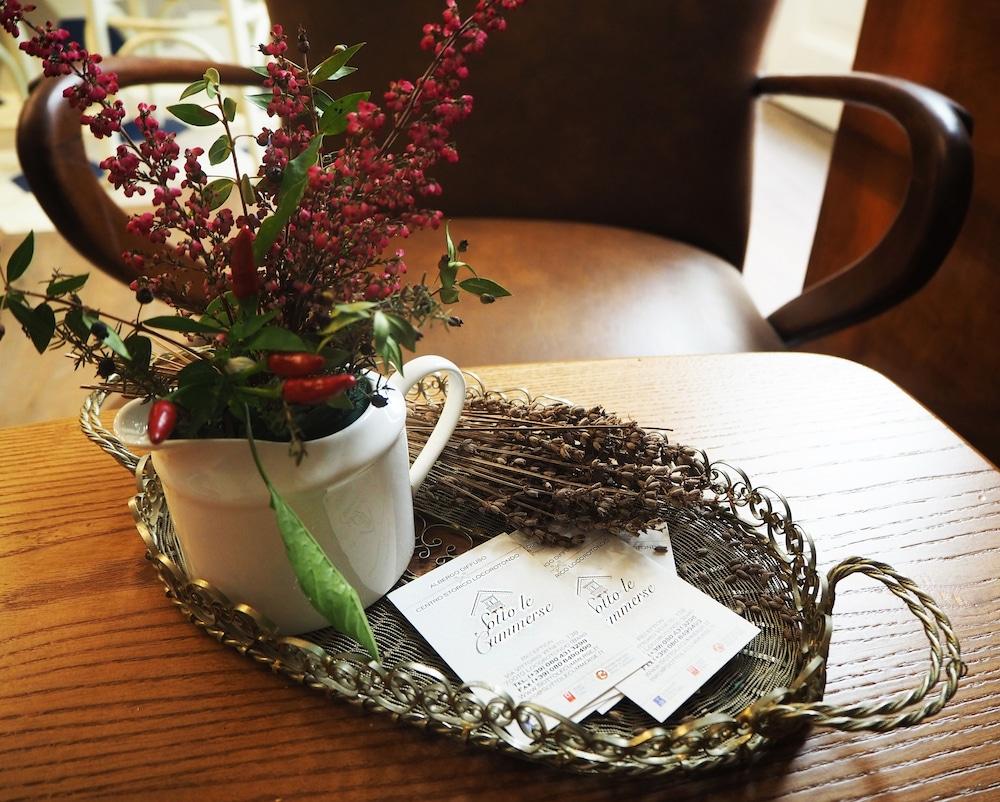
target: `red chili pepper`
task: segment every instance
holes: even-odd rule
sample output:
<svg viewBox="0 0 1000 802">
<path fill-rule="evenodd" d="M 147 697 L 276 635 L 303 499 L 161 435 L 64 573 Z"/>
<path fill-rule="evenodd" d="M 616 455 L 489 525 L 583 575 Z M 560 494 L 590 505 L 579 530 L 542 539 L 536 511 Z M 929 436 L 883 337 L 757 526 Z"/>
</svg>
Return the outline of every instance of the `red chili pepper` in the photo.
<svg viewBox="0 0 1000 802">
<path fill-rule="evenodd" d="M 310 376 L 319 372 L 325 364 L 325 359 L 321 355 L 304 352 L 294 353 L 272 353 L 267 360 L 268 371 L 278 376 L 285 378 Z"/>
<path fill-rule="evenodd" d="M 172 401 L 160 399 L 154 402 L 149 413 L 147 429 L 148 437 L 153 444 L 159 444 L 168 438 L 176 425 L 177 417 L 177 407 Z"/>
<path fill-rule="evenodd" d="M 252 248 L 254 237 L 253 233 L 247 228 L 242 228 L 230 244 L 230 262 L 233 292 L 237 299 L 249 298 L 257 294 L 259 290 L 259 281 Z"/>
<path fill-rule="evenodd" d="M 354 376 L 349 374 L 339 374 L 331 376 L 318 376 L 302 378 L 292 378 L 285 381 L 282 387 L 282 397 L 286 402 L 296 404 L 318 404 L 356 385 L 356 380 Z"/>
</svg>

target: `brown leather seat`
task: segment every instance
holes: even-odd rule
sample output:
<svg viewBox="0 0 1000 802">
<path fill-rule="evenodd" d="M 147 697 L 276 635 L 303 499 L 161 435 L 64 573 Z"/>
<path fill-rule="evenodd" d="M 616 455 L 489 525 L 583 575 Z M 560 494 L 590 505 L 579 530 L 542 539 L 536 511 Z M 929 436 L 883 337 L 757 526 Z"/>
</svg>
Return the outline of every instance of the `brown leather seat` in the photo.
<svg viewBox="0 0 1000 802">
<path fill-rule="evenodd" d="M 452 309 L 465 322 L 460 330 L 439 325 L 428 328 L 419 351 L 443 354 L 460 364 L 470 364 L 645 355 L 776 350 L 785 347 L 746 293 L 740 274 L 731 264 L 698 248 L 662 237 L 611 226 L 580 223 L 499 219 L 459 219 L 450 224 L 455 239 L 468 239 L 471 249 L 463 256 L 478 272 L 506 287 L 513 295 L 486 307 L 468 294 Z M 443 232 L 424 231 L 401 243 L 406 249 L 409 278 L 418 280 L 423 272 L 433 273 L 444 248 Z"/>
<path fill-rule="evenodd" d="M 967 115 L 941 95 L 905 81 L 864 74 L 756 78 L 758 57 L 774 2 L 765 0 L 535 0 L 516 12 L 507 31 L 492 38 L 486 54 L 473 63 L 468 89 L 476 99 L 476 113 L 456 131 L 463 162 L 437 171 L 446 190 L 440 206 L 449 216 L 475 218 L 455 233 L 474 243 L 468 261 L 515 293 L 487 310 L 463 303 L 464 332 L 431 332 L 421 351 L 439 350 L 466 364 L 535 359 L 772 349 L 804 341 L 879 313 L 915 292 L 934 274 L 960 228 L 972 184 Z M 910 137 L 913 180 L 895 224 L 871 254 L 762 319 L 739 280 L 748 230 L 754 103 L 769 92 L 835 98 L 878 108 L 898 120 Z M 149 248 L 126 232 L 126 216 L 109 199 L 88 166 L 75 111 L 60 100 L 70 76 L 41 83 L 25 106 L 18 129 L 18 148 L 25 174 L 41 204 L 67 239 L 95 264 L 128 282 L 137 272 L 120 255 L 125 247 Z M 336 93 L 384 87 L 390 80 L 421 75 L 428 57 L 416 45 L 421 24 L 440 15 L 442 0 L 337 0 L 271 0 L 271 17 L 291 31 L 305 23 L 315 54 L 327 53 L 339 41 L 369 41 L 358 58 L 359 71 L 337 84 Z M 105 64 L 119 72 L 120 85 L 195 80 L 208 64 L 127 57 Z M 439 231 L 418 236 L 408 245 L 411 271 L 433 273 L 444 242 Z M 258 83 L 261 77 L 242 67 L 221 67 L 224 83 Z M 197 296 L 177 299 L 197 308 Z"/>
</svg>

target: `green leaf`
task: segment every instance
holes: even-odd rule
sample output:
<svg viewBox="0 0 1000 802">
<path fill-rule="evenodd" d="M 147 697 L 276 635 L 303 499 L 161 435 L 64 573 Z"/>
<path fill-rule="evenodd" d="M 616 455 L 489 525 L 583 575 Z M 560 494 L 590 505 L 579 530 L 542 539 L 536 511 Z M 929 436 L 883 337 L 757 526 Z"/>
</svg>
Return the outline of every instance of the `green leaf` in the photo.
<svg viewBox="0 0 1000 802">
<path fill-rule="evenodd" d="M 338 348 L 326 348 L 321 350 L 321 352 L 331 366 L 338 367 L 345 365 L 348 361 L 351 355 L 347 350 Z M 342 394 L 345 398 L 348 394 Z M 343 396 L 335 396 L 336 399 Z"/>
<path fill-rule="evenodd" d="M 197 360 L 184 367 L 177 375 L 178 389 L 171 395 L 171 399 L 185 408 L 190 416 L 184 423 L 186 432 L 194 436 L 206 423 L 217 418 L 224 404 L 223 393 L 225 386 L 225 377 L 208 362 L 204 360 Z"/>
<path fill-rule="evenodd" d="M 221 79 L 219 73 L 216 68 L 210 67 L 204 72 L 204 80 L 208 83 L 216 85 L 220 85 Z"/>
<path fill-rule="evenodd" d="M 263 221 L 253 242 L 254 261 L 259 265 L 298 206 L 306 187 L 309 168 L 317 163 L 323 136 L 318 135 L 313 138 L 308 147 L 288 163 L 283 174 L 277 209 L 272 215 Z"/>
<path fill-rule="evenodd" d="M 127 337 L 124 341 L 125 346 L 131 355 L 133 369 L 143 372 L 148 369 L 151 361 L 152 351 L 152 347 L 150 339 L 144 336 L 134 333 Z"/>
<path fill-rule="evenodd" d="M 402 359 L 402 352 L 399 344 L 394 335 L 393 325 L 388 315 L 378 309 L 373 316 L 373 329 L 374 341 L 376 350 L 387 366 L 393 366 L 401 373 L 403 372 Z"/>
<path fill-rule="evenodd" d="M 192 318 L 177 316 L 157 316 L 142 321 L 143 325 L 151 328 L 190 333 L 205 333 L 216 334 L 224 329 Z"/>
<path fill-rule="evenodd" d="M 455 261 L 457 252 L 455 245 L 450 234 L 449 223 L 446 221 L 446 243 L 449 262 Z"/>
<path fill-rule="evenodd" d="M 464 290 L 477 295 L 488 294 L 498 298 L 512 295 L 505 288 L 489 279 L 475 277 L 460 281 L 459 286 Z"/>
<path fill-rule="evenodd" d="M 204 190 L 204 196 L 206 204 L 210 210 L 215 209 L 222 205 L 228 198 L 232 191 L 234 184 L 232 179 L 224 178 L 214 180 L 207 184 Z"/>
<path fill-rule="evenodd" d="M 261 65 L 263 66 L 252 66 L 248 68 L 252 71 L 257 74 L 268 78 L 270 74 L 268 70 L 267 66 Z"/>
<path fill-rule="evenodd" d="M 349 94 L 332 102 L 325 110 L 320 121 L 320 132 L 326 135 L 338 135 L 347 129 L 347 115 L 356 111 L 360 102 L 369 98 L 371 93 L 366 91 Z"/>
<path fill-rule="evenodd" d="M 19 244 L 12 254 L 7 265 L 7 279 L 9 283 L 14 281 L 22 276 L 30 264 L 33 257 L 34 247 L 34 234 L 31 230 L 23 241 Z"/>
<path fill-rule="evenodd" d="M 231 142 L 228 134 L 222 134 L 211 146 L 209 150 L 209 158 L 210 164 L 215 165 L 223 162 L 230 156 L 232 151 Z"/>
<path fill-rule="evenodd" d="M 442 288 L 451 289 L 455 283 L 459 266 L 459 263 L 442 259 L 439 269 L 439 275 L 442 286 Z"/>
<path fill-rule="evenodd" d="M 321 116 L 330 105 L 336 101 L 327 93 L 321 89 L 313 86 L 312 93 L 313 105 L 315 106 L 316 110 Z"/>
<path fill-rule="evenodd" d="M 54 313 L 50 306 L 44 303 L 33 309 L 20 302 L 11 302 L 8 307 L 16 319 L 23 327 L 35 348 L 40 354 L 45 352 L 55 332 L 56 324 Z"/>
<path fill-rule="evenodd" d="M 229 303 L 231 309 L 236 306 L 237 300 L 231 291 L 227 291 L 222 295 L 218 296 L 209 303 L 205 310 L 205 314 L 221 321 L 226 314 L 226 307 L 224 301 Z"/>
<path fill-rule="evenodd" d="M 242 341 L 251 337 L 261 329 L 277 315 L 277 310 L 273 310 L 262 315 L 256 315 L 246 319 L 240 320 L 233 324 L 230 330 L 230 339 L 236 341 Z"/>
<path fill-rule="evenodd" d="M 239 184 L 241 197 L 246 204 L 255 204 L 257 201 L 257 197 L 255 188 L 248 175 L 244 174 L 241 179 Z"/>
<path fill-rule="evenodd" d="M 237 106 L 235 100 L 229 97 L 226 97 L 223 102 L 223 106 L 225 118 L 230 122 L 234 121 L 236 116 Z"/>
<path fill-rule="evenodd" d="M 246 100 L 256 106 L 266 111 L 269 105 L 274 98 L 273 94 L 270 92 L 265 93 L 253 94 L 244 95 Z"/>
<path fill-rule="evenodd" d="M 442 302 L 446 304 L 452 304 L 458 302 L 459 298 L 459 292 L 453 287 L 445 287 L 443 286 L 440 291 L 440 297 Z"/>
<path fill-rule="evenodd" d="M 67 326 L 76 336 L 82 340 L 87 340 L 90 335 L 89 328 L 84 322 L 83 318 L 84 314 L 82 308 L 76 307 L 66 313 L 64 317 L 64 322 Z"/>
<path fill-rule="evenodd" d="M 388 321 L 392 335 L 398 342 L 411 351 L 415 350 L 419 334 L 417 330 L 406 320 L 398 316 L 390 314 L 384 315 Z"/>
<path fill-rule="evenodd" d="M 337 74 L 366 43 L 362 42 L 335 53 L 328 58 L 311 71 L 309 80 L 313 83 L 321 83 L 327 80 L 338 80 L 351 72 L 346 72 L 342 74 Z"/>
<path fill-rule="evenodd" d="M 384 341 L 385 338 L 391 335 L 392 331 L 388 316 L 383 311 L 379 310 L 373 314 L 373 331 L 377 343 Z"/>
<path fill-rule="evenodd" d="M 334 310 L 339 313 L 345 313 L 352 314 L 369 310 L 377 305 L 377 303 L 369 301 L 358 301 L 344 304 L 338 304 L 334 306 Z"/>
<path fill-rule="evenodd" d="M 196 104 L 177 104 L 166 107 L 169 112 L 182 121 L 191 125 L 200 127 L 212 125 L 219 122 L 219 118 L 212 112 Z"/>
<path fill-rule="evenodd" d="M 358 594 L 330 560 L 292 508 L 287 504 L 269 482 L 270 506 L 274 510 L 279 530 L 291 565 L 301 589 L 314 608 L 318 611 L 339 631 L 352 637 L 360 643 L 376 661 L 380 659 L 377 645 Z"/>
<path fill-rule="evenodd" d="M 110 349 L 126 360 L 131 360 L 131 355 L 124 343 L 117 332 L 109 326 L 107 336 L 102 340 L 102 345 Z M 87 336 L 90 337 L 90 330 L 100 318 L 87 312 L 82 312 L 81 319 L 83 324 L 87 329 Z"/>
<path fill-rule="evenodd" d="M 203 314 L 198 319 L 203 325 L 214 327 L 220 330 L 224 330 L 228 328 L 226 324 L 214 317 L 208 314 Z"/>
<path fill-rule="evenodd" d="M 327 407 L 343 410 L 349 410 L 354 408 L 354 403 L 347 393 L 341 393 L 325 402 Z"/>
<path fill-rule="evenodd" d="M 247 343 L 247 348 L 263 351 L 311 351 L 309 345 L 297 335 L 290 331 L 274 326 L 267 326 L 255 334 Z"/>
<path fill-rule="evenodd" d="M 335 314 L 327 325 L 320 333 L 326 337 L 330 337 L 345 328 L 367 319 L 371 317 L 366 313 L 358 312 L 360 313 L 343 313 Z"/>
<path fill-rule="evenodd" d="M 81 288 L 89 278 L 89 274 L 82 274 L 82 275 L 52 278 L 47 288 L 46 294 L 52 296 L 57 296 L 75 291 Z"/>
<path fill-rule="evenodd" d="M 177 382 L 178 388 L 194 387 L 217 382 L 223 378 L 208 360 L 198 359 L 191 362 L 177 373 Z"/>
<path fill-rule="evenodd" d="M 131 354 L 121 338 L 117 332 L 109 327 L 107 337 L 104 337 L 103 344 L 124 359 L 131 360 Z"/>
<path fill-rule="evenodd" d="M 403 372 L 403 363 L 402 352 L 399 343 L 392 337 L 387 337 L 380 353 L 386 365 L 390 365 L 395 368 L 402 376 Z"/>
<path fill-rule="evenodd" d="M 207 82 L 203 79 L 201 79 L 192 83 L 185 88 L 179 97 L 180 101 L 186 98 L 206 90 Z"/>
</svg>

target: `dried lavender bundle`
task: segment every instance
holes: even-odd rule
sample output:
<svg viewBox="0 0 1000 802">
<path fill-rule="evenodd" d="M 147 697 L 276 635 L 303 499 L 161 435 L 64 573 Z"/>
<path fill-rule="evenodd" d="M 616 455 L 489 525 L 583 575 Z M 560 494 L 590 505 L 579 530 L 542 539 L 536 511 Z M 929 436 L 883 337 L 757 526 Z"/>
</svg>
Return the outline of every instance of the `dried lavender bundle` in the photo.
<svg viewBox="0 0 1000 802">
<path fill-rule="evenodd" d="M 665 504 L 688 507 L 702 500 L 703 472 L 691 449 L 669 443 L 664 429 L 644 429 L 635 422 L 624 420 L 598 406 L 587 408 L 562 404 L 523 403 L 493 395 L 469 397 L 460 422 L 433 471 L 436 494 L 451 493 L 457 503 L 475 502 L 482 511 L 493 515 L 545 542 L 579 541 L 593 530 L 635 534 L 661 522 L 656 513 Z M 410 445 L 416 451 L 424 446 L 441 410 L 434 403 L 411 404 L 408 429 Z"/>
</svg>

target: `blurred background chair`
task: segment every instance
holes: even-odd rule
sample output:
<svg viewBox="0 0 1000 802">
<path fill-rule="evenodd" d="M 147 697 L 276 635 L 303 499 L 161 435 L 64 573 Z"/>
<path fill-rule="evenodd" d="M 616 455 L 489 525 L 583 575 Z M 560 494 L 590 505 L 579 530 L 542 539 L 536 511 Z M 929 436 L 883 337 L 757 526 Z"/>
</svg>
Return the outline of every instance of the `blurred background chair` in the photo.
<svg viewBox="0 0 1000 802">
<path fill-rule="evenodd" d="M 472 64 L 468 91 L 476 97 L 476 113 L 456 131 L 462 162 L 438 170 L 446 193 L 441 200 L 457 237 L 470 240 L 469 262 L 515 294 L 488 308 L 466 303 L 458 311 L 467 321 L 461 332 L 434 331 L 421 346 L 466 364 L 653 354 L 781 349 L 868 319 L 913 294 L 934 274 L 961 227 L 971 187 L 970 118 L 943 95 L 905 81 L 866 74 L 831 77 L 756 77 L 758 59 L 772 9 L 772 1 L 626 0 L 546 0 L 527 4 Z M 813 286 L 765 319 L 751 300 L 740 277 L 748 234 L 754 106 L 759 97 L 773 92 L 828 97 L 874 107 L 896 119 L 910 139 L 912 178 L 894 224 L 870 253 Z M 40 84 L 25 107 L 19 131 L 19 152 L 28 181 L 60 232 L 90 261 L 125 281 L 134 277 L 119 255 L 131 242 L 124 230 L 125 219 L 86 165 L 74 112 L 57 100 L 62 87 L 55 81 Z M 428 58 L 417 46 L 421 24 L 440 13 L 440 0 L 406 2 L 274 0 L 270 16 L 293 32 L 300 22 L 308 28 L 314 54 L 324 54 L 339 42 L 369 41 L 355 62 L 362 69 L 337 87 L 344 92 L 386 86 L 391 79 L 419 76 Z M 157 81 L 190 82 L 207 66 L 193 62 L 125 58 L 114 62 L 124 84 Z M 411 273 L 433 270 L 443 247 L 440 232 L 424 232 L 406 243 Z M 224 81 L 253 81 L 251 73 L 223 69 Z"/>
</svg>

